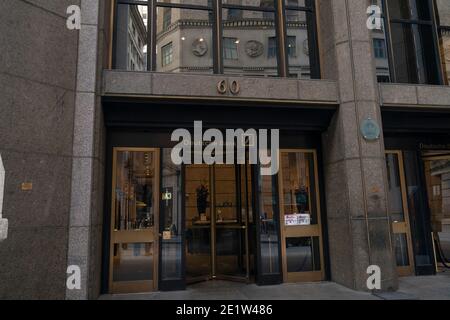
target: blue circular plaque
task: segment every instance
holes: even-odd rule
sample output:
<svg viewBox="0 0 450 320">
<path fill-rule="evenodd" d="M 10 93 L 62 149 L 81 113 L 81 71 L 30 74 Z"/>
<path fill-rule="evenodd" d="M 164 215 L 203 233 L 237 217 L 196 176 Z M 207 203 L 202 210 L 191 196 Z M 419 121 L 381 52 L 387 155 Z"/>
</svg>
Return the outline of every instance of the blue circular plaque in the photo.
<svg viewBox="0 0 450 320">
<path fill-rule="evenodd" d="M 361 125 L 361 132 L 365 140 L 372 141 L 379 139 L 381 131 L 379 126 L 378 123 L 370 118 L 369 118 L 365 120 L 364 120 Z"/>
</svg>

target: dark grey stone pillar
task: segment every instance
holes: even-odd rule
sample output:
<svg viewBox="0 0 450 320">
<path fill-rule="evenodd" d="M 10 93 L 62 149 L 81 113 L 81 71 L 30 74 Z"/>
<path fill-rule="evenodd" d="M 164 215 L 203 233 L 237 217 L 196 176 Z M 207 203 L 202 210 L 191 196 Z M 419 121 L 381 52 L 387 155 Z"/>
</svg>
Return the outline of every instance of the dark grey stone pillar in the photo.
<svg viewBox="0 0 450 320">
<path fill-rule="evenodd" d="M 391 242 L 391 227 L 387 211 L 387 202 L 384 145 L 383 138 L 373 141 L 366 141 L 360 131 L 361 122 L 369 118 L 374 120 L 382 127 L 378 92 L 370 31 L 366 26 L 367 15 L 366 11 L 371 1 L 351 0 L 334 0 L 332 1 L 320 1 L 321 14 L 328 14 L 330 19 L 320 19 L 322 32 L 331 33 L 325 35 L 335 46 L 322 53 L 326 62 L 335 61 L 335 67 L 325 73 L 327 77 L 337 79 L 339 87 L 340 106 L 328 130 L 323 137 L 324 145 L 325 173 L 331 276 L 333 281 L 358 290 L 368 290 L 366 283 L 368 276 L 366 272 L 369 265 L 377 265 L 381 268 L 382 290 L 397 289 L 397 278 L 393 250 Z"/>
</svg>

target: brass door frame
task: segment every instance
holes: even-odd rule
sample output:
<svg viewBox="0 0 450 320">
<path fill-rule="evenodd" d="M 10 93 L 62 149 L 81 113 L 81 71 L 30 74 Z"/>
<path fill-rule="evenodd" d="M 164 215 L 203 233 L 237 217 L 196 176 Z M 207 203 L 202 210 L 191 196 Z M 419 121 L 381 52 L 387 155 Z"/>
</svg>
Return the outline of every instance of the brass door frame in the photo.
<svg viewBox="0 0 450 320">
<path fill-rule="evenodd" d="M 279 157 L 278 187 L 280 210 L 280 215 L 279 215 L 281 231 L 281 249 L 282 259 L 283 281 L 286 282 L 296 282 L 323 281 L 325 276 L 324 263 L 323 240 L 322 231 L 320 194 L 318 169 L 317 152 L 315 149 L 281 149 Z M 304 226 L 286 227 L 284 218 L 285 214 L 283 188 L 282 159 L 282 153 L 308 153 L 313 154 L 315 187 L 316 196 L 317 218 L 318 224 L 314 225 Z M 288 273 L 287 268 L 286 239 L 288 237 L 319 237 L 320 253 L 320 271 L 298 272 L 292 272 Z"/>
<path fill-rule="evenodd" d="M 404 220 L 403 222 L 399 222 L 391 221 L 392 229 L 393 234 L 406 234 L 407 241 L 409 262 L 409 266 L 397 266 L 397 272 L 399 276 L 408 276 L 414 274 L 414 257 L 412 245 L 411 227 L 410 226 L 409 210 L 408 206 L 406 181 L 404 168 L 403 153 L 401 150 L 386 150 L 385 153 L 390 154 L 397 155 L 398 166 L 399 168 L 400 184 L 402 201 Z"/>
<path fill-rule="evenodd" d="M 147 292 L 157 290 L 158 286 L 158 277 L 159 231 L 158 233 L 159 221 L 160 167 L 160 149 L 156 148 L 143 148 L 113 147 L 112 183 L 111 190 L 111 210 L 110 215 L 111 219 L 110 234 L 111 234 L 110 243 L 109 274 L 109 293 L 134 293 Z M 116 194 L 114 191 L 116 187 L 117 157 L 118 152 L 126 152 L 151 152 L 155 154 L 155 174 L 153 200 L 155 205 L 154 220 L 154 225 L 151 230 L 131 231 L 114 231 L 114 219 L 116 198 Z M 113 282 L 113 275 L 114 245 L 122 243 L 151 243 L 153 251 L 153 280 L 145 281 L 129 281 Z"/>
</svg>

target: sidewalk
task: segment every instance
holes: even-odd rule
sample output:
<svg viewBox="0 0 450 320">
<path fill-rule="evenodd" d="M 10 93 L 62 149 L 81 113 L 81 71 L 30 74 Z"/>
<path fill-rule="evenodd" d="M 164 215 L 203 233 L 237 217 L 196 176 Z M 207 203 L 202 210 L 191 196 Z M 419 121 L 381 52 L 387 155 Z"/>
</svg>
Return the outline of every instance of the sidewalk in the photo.
<svg viewBox="0 0 450 320">
<path fill-rule="evenodd" d="M 436 276 L 418 277 L 411 277 L 401 278 L 399 291 L 391 293 L 386 293 L 374 295 L 370 293 L 354 291 L 338 284 L 332 282 L 289 284 L 284 284 L 273 286 L 258 286 L 254 284 L 248 285 L 239 283 L 220 281 L 213 281 L 201 283 L 189 286 L 186 291 L 162 292 L 158 292 L 142 294 L 104 295 L 99 298 L 103 300 L 254 300 L 330 300 L 377 300 L 384 299 L 388 300 L 409 299 L 441 299 L 450 300 L 450 271 Z"/>
</svg>

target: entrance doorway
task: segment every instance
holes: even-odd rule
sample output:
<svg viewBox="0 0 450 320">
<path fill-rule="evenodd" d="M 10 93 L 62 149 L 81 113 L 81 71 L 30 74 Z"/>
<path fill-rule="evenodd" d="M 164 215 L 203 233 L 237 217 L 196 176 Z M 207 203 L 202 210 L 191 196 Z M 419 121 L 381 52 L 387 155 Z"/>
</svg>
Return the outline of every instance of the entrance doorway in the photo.
<svg viewBox="0 0 450 320">
<path fill-rule="evenodd" d="M 254 257 L 252 253 L 253 243 L 252 239 L 254 235 L 252 231 L 254 226 L 253 209 L 252 166 L 248 164 L 242 165 L 187 165 L 185 169 L 185 225 L 186 239 L 185 243 L 186 263 L 186 279 L 187 283 L 216 279 L 232 280 L 246 282 L 250 282 L 253 271 Z"/>
<path fill-rule="evenodd" d="M 388 188 L 388 211 L 391 221 L 393 233 L 393 240 L 397 269 L 398 276 L 408 276 L 414 274 L 414 260 L 409 213 L 408 199 L 403 158 L 403 153 L 399 150 L 386 151 L 386 161 Z"/>
<path fill-rule="evenodd" d="M 428 197 L 428 205 L 430 213 L 430 218 L 431 230 L 433 234 L 435 256 L 437 268 L 446 266 L 448 268 L 450 264 L 450 175 L 450 150 L 443 150 L 441 151 L 424 151 L 422 152 L 426 184 L 426 189 Z"/>
</svg>

